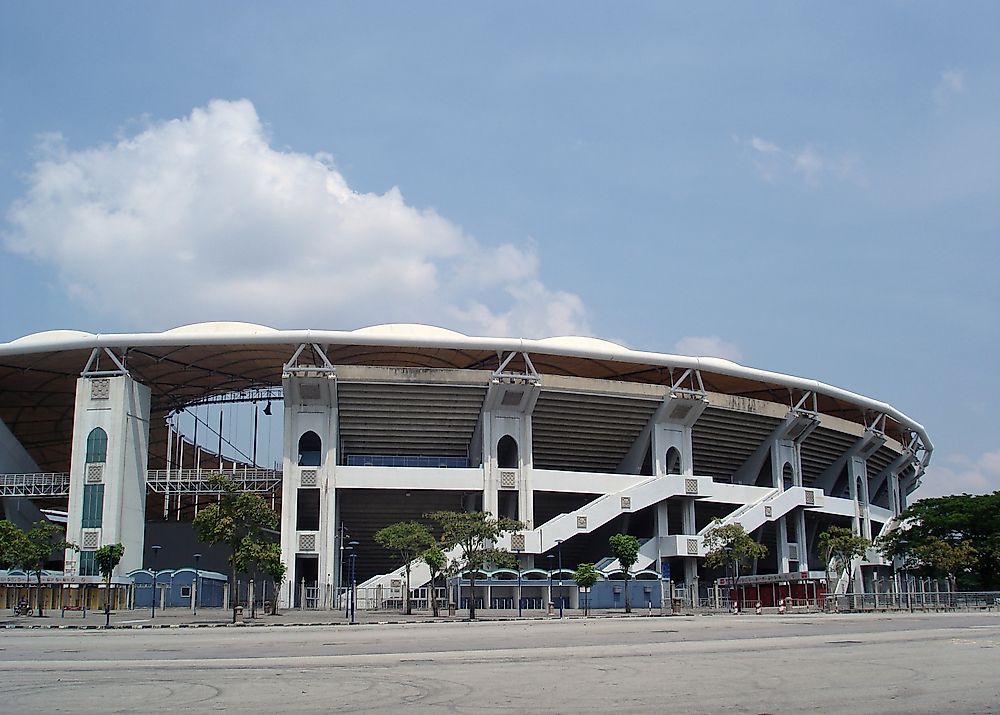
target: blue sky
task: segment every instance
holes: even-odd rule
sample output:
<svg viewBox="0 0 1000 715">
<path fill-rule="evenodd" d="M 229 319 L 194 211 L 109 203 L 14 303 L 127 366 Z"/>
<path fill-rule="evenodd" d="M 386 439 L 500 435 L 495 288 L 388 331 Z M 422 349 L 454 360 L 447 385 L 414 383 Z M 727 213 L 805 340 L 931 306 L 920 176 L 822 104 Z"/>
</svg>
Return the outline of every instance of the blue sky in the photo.
<svg viewBox="0 0 1000 715">
<path fill-rule="evenodd" d="M 642 349 L 720 354 L 750 365 L 812 377 L 888 401 L 926 425 L 938 448 L 922 494 L 1000 489 L 1000 328 L 997 271 L 1000 231 L 1000 7 L 993 3 L 735 4 L 688 8 L 666 4 L 506 3 L 296 3 L 292 9 L 256 3 L 28 3 L 0 2 L 0 342 L 52 327 L 105 331 L 161 329 L 199 320 L 241 319 L 284 327 L 352 328 L 371 323 L 421 321 L 479 334 L 590 333 Z"/>
</svg>

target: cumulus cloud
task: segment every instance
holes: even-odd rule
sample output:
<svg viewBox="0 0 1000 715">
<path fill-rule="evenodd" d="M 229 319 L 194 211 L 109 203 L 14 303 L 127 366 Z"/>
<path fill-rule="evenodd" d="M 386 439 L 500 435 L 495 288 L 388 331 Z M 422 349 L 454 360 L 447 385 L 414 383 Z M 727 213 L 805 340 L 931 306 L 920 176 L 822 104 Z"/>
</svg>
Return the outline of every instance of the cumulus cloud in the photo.
<svg viewBox="0 0 1000 715">
<path fill-rule="evenodd" d="M 947 106 L 954 97 L 965 92 L 966 87 L 964 75 L 961 71 L 955 70 L 945 70 L 940 73 L 938 81 L 932 92 L 932 100 L 937 108 L 942 109 Z"/>
<path fill-rule="evenodd" d="M 1000 490 L 1000 450 L 984 453 L 975 458 L 959 454 L 947 456 L 939 463 L 935 458 L 928 467 L 920 487 L 914 495 L 916 499 L 965 493 L 978 494 L 989 493 Z"/>
<path fill-rule="evenodd" d="M 675 344 L 673 350 L 676 354 L 700 357 L 717 357 L 739 362 L 742 358 L 742 353 L 736 345 L 722 339 L 718 336 L 687 336 L 679 339 Z"/>
<path fill-rule="evenodd" d="M 39 147 L 44 153 L 29 176 L 27 192 L 9 208 L 2 242 L 8 250 L 53 267 L 69 295 L 134 326 L 153 328 L 206 320 L 243 320 L 283 327 L 351 327 L 380 322 L 429 322 L 473 333 L 534 336 L 589 333 L 583 301 L 573 293 L 550 289 L 541 281 L 539 259 L 532 245 L 484 245 L 435 211 L 409 205 L 396 187 L 381 194 L 354 191 L 328 155 L 309 155 L 273 148 L 251 101 L 214 101 L 181 119 L 153 123 L 113 144 L 71 151 L 59 137 L 47 136 Z"/>
<path fill-rule="evenodd" d="M 865 180 L 857 158 L 848 153 L 838 154 L 828 152 L 810 144 L 797 148 L 784 148 L 775 142 L 756 136 L 744 140 L 737 138 L 737 141 L 750 149 L 758 172 L 765 181 L 772 182 L 783 175 L 796 174 L 810 185 L 818 185 L 826 176 L 841 180 L 849 180 L 860 185 L 865 185 Z"/>
</svg>

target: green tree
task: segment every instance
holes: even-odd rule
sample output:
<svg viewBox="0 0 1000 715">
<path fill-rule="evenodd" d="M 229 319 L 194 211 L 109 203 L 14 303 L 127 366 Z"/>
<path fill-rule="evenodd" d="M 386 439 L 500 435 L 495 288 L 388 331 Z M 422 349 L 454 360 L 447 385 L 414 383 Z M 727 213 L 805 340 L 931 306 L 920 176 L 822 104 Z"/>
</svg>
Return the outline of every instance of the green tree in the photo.
<svg viewBox="0 0 1000 715">
<path fill-rule="evenodd" d="M 828 594 L 833 594 L 834 588 L 831 576 L 830 563 L 834 563 L 838 573 L 846 569 L 848 573 L 847 591 L 849 592 L 852 578 L 851 567 L 854 559 L 863 555 L 871 545 L 871 541 L 864 537 L 856 535 L 851 528 L 843 527 L 834 525 L 829 527 L 818 536 L 818 545 L 824 560 Z"/>
<path fill-rule="evenodd" d="M 95 553 L 95 562 L 98 569 L 101 574 L 105 579 L 105 604 L 106 628 L 110 626 L 110 608 L 111 578 L 114 570 L 120 562 L 124 554 L 125 547 L 120 543 L 101 546 Z"/>
<path fill-rule="evenodd" d="M 281 559 L 281 548 L 279 543 L 267 543 L 259 568 L 261 572 L 271 579 L 272 585 L 272 615 L 277 615 L 278 598 L 287 573 L 287 566 Z"/>
<path fill-rule="evenodd" d="M 21 555 L 26 549 L 25 533 L 8 520 L 0 520 L 0 565 L 8 568 L 20 566 Z"/>
<path fill-rule="evenodd" d="M 898 558 L 916 570 L 928 576 L 935 576 L 935 568 L 919 557 L 922 550 L 925 558 L 936 542 L 945 542 L 955 546 L 964 542 L 975 554 L 975 562 L 954 572 L 958 587 L 974 590 L 1000 590 L 1000 490 L 991 494 L 979 495 L 959 495 L 925 499 L 915 502 L 900 515 L 900 526 L 879 539 L 879 549 L 888 556 Z M 945 571 L 937 569 L 936 574 L 940 576 Z"/>
<path fill-rule="evenodd" d="M 621 533 L 610 536 L 609 543 L 612 555 L 617 559 L 624 573 L 625 580 L 624 595 L 625 613 L 631 613 L 631 605 L 629 591 L 630 570 L 638 559 L 638 553 L 640 546 L 637 537 Z"/>
<path fill-rule="evenodd" d="M 433 545 L 422 553 L 420 557 L 423 562 L 426 563 L 430 571 L 430 579 L 429 596 L 431 603 L 434 618 L 439 616 L 439 608 L 436 596 L 436 585 L 438 576 L 445 572 L 447 565 L 447 557 L 438 545 Z"/>
<path fill-rule="evenodd" d="M 213 474 L 206 481 L 210 487 L 219 491 L 219 501 L 202 509 L 194 519 L 194 526 L 200 541 L 210 544 L 225 544 L 230 550 L 230 590 L 233 608 L 232 618 L 235 623 L 238 600 L 236 577 L 239 567 L 254 563 L 253 556 L 243 551 L 269 541 L 265 531 L 276 529 L 279 521 L 278 516 L 261 496 L 241 491 L 234 482 L 219 474 Z"/>
<path fill-rule="evenodd" d="M 457 548 L 458 554 L 454 566 L 457 574 L 469 572 L 471 592 L 469 615 L 470 619 L 475 619 L 475 585 L 476 573 L 487 564 L 509 565 L 514 563 L 509 551 L 495 548 L 493 543 L 504 534 L 522 529 L 524 525 L 520 521 L 504 518 L 497 518 L 485 512 L 470 512 L 436 511 L 425 516 L 438 524 L 442 529 L 441 544 L 443 549 Z"/>
<path fill-rule="evenodd" d="M 23 560 L 23 555 L 28 549 L 26 534 L 10 521 L 0 519 L 0 565 L 6 568 L 19 568 Z M 26 583 L 26 590 L 30 590 L 30 583 Z"/>
<path fill-rule="evenodd" d="M 434 544 L 434 539 L 427 527 L 417 521 L 407 521 L 392 524 L 381 529 L 374 536 L 375 541 L 384 548 L 392 552 L 394 556 L 403 560 L 405 572 L 404 609 L 405 615 L 412 615 L 410 596 L 410 576 L 412 562 Z"/>
<path fill-rule="evenodd" d="M 77 549 L 75 545 L 65 540 L 63 529 L 59 525 L 46 521 L 36 521 L 24 535 L 24 539 L 16 542 L 17 552 L 13 554 L 16 565 L 37 578 L 36 601 L 39 617 L 44 616 L 42 598 L 42 576 L 46 563 L 51 560 L 54 554 L 69 549 Z"/>
<path fill-rule="evenodd" d="M 767 548 L 753 540 L 746 532 L 741 523 L 724 524 L 716 517 L 712 526 L 707 530 L 703 541 L 707 551 L 705 561 L 708 566 L 716 568 L 722 567 L 733 574 L 732 581 L 737 600 L 737 606 L 742 610 L 742 605 L 739 601 L 738 583 L 740 575 L 740 566 L 754 560 L 764 558 L 767 554 Z"/>
<path fill-rule="evenodd" d="M 951 592 L 958 590 L 958 576 L 973 570 L 978 564 L 978 554 L 969 541 L 960 539 L 951 541 L 931 536 L 924 536 L 918 539 L 909 539 L 903 534 L 896 534 L 895 531 L 905 531 L 901 527 L 880 540 L 880 546 L 887 556 L 900 559 L 905 570 L 912 571 L 934 578 L 947 578 Z"/>
<path fill-rule="evenodd" d="M 585 602 L 585 616 L 589 616 L 590 594 L 592 588 L 600 578 L 600 574 L 596 569 L 594 563 L 583 563 L 578 565 L 573 574 L 574 580 L 578 587 L 584 589 L 588 596 Z"/>
<path fill-rule="evenodd" d="M 276 596 L 284 576 L 286 568 L 281 559 L 281 549 L 279 544 L 247 535 L 241 541 L 239 547 L 234 553 L 236 571 L 248 574 L 255 585 L 259 585 L 258 575 L 263 574 L 272 579 Z M 256 592 L 250 603 L 250 618 L 256 618 Z M 274 574 L 280 574 L 278 580 L 274 579 Z"/>
</svg>

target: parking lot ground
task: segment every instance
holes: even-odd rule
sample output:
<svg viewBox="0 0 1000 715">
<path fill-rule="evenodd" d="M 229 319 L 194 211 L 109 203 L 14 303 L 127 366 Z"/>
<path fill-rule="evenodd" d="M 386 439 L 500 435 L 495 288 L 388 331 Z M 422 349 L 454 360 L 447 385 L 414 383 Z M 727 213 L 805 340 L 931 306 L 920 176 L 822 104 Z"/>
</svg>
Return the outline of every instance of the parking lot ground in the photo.
<svg viewBox="0 0 1000 715">
<path fill-rule="evenodd" d="M 3 712 L 202 712 L 229 708 L 249 712 L 383 712 L 400 708 L 420 712 L 477 712 L 500 709 L 524 712 L 566 712 L 801 713 L 983 713 L 1000 711 L 1000 614 L 903 614 L 772 616 L 683 616 L 667 618 L 581 618 L 343 626 L 86 630 L 0 630 L 0 664 L 5 672 Z"/>
</svg>

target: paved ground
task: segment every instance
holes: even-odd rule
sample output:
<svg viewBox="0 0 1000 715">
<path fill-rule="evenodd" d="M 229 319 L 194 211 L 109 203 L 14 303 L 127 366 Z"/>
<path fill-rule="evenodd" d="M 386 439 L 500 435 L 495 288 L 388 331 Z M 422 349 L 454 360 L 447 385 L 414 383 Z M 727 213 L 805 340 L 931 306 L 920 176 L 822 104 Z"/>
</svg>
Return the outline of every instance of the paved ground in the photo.
<svg viewBox="0 0 1000 715">
<path fill-rule="evenodd" d="M 499 709 L 526 712 L 635 712 L 730 713 L 868 712 L 951 713 L 1000 712 L 1000 613 L 977 614 L 737 616 L 539 620 L 387 625 L 86 631 L 52 630 L 0 630 L 0 666 L 5 671 L 0 712 L 202 712 L 232 708 L 247 712 L 382 712 L 388 710 L 474 712 Z"/>
<path fill-rule="evenodd" d="M 232 626 L 232 611 L 220 609 L 200 609 L 196 615 L 186 608 L 157 609 L 154 617 L 149 608 L 111 612 L 110 623 L 113 628 L 148 628 L 165 627 Z M 104 611 L 71 612 L 47 611 L 43 617 L 31 616 L 15 616 L 10 609 L 0 611 L 0 628 L 103 628 L 106 621 Z M 259 609 L 255 618 L 246 617 L 242 622 L 245 626 L 343 625 L 350 623 L 343 611 L 290 609 L 275 615 L 266 615 Z M 446 610 L 436 619 L 429 610 L 416 610 L 408 617 L 397 610 L 369 611 L 357 611 L 354 618 L 358 624 L 369 624 L 468 621 L 468 613 L 466 609 L 457 612 L 455 616 L 449 617 Z M 517 617 L 516 610 L 477 609 L 477 620 L 511 620 Z M 544 619 L 558 617 L 558 608 L 551 617 L 543 610 L 524 609 L 523 619 Z M 597 610 L 591 612 L 592 617 L 621 617 L 626 615 L 619 611 Z M 660 615 L 659 609 L 636 609 L 632 616 Z M 583 617 L 583 611 L 566 610 L 566 618 Z"/>
</svg>

